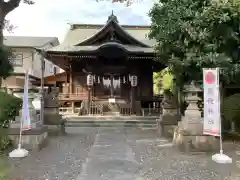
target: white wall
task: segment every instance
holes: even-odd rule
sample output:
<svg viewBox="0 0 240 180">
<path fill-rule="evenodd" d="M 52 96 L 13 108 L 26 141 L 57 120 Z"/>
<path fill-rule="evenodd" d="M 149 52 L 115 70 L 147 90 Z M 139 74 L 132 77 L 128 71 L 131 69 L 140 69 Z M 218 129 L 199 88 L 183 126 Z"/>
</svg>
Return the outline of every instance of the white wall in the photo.
<svg viewBox="0 0 240 180">
<path fill-rule="evenodd" d="M 31 48 L 14 48 L 14 53 L 23 55 L 23 65 L 21 66 L 14 66 L 14 72 L 19 73 L 25 73 L 27 69 L 28 71 L 29 69 L 29 74 L 39 78 L 41 77 L 41 58 L 40 54 L 35 51 L 35 49 Z M 56 74 L 62 72 L 63 72 L 63 70 L 46 59 L 45 60 L 45 68 L 44 77 L 54 75 L 54 67 L 56 67 Z M 47 48 L 51 47 L 50 43 L 43 47 L 46 48 Z"/>
</svg>

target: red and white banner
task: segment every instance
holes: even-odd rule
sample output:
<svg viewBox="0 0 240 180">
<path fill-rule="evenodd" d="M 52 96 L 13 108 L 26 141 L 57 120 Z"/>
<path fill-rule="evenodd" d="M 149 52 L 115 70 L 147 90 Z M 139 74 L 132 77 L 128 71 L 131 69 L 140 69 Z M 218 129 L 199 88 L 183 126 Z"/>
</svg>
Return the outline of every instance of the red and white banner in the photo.
<svg viewBox="0 0 240 180">
<path fill-rule="evenodd" d="M 203 69 L 203 77 L 204 97 L 204 128 L 203 133 L 209 135 L 216 136 L 220 136 L 221 126 L 220 102 L 219 83 L 219 71 L 218 67 L 213 69 Z"/>
</svg>

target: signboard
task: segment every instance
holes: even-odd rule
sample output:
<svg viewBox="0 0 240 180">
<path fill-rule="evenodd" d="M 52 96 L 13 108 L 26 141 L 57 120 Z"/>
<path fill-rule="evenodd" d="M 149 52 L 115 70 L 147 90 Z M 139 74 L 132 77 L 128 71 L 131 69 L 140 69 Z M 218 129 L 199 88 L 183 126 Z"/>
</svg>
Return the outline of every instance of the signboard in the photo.
<svg viewBox="0 0 240 180">
<path fill-rule="evenodd" d="M 204 128 L 203 133 L 207 135 L 220 136 L 221 121 L 220 108 L 220 102 L 219 83 L 219 70 L 220 69 L 217 68 L 213 69 L 203 69 L 203 77 L 204 97 Z"/>
</svg>

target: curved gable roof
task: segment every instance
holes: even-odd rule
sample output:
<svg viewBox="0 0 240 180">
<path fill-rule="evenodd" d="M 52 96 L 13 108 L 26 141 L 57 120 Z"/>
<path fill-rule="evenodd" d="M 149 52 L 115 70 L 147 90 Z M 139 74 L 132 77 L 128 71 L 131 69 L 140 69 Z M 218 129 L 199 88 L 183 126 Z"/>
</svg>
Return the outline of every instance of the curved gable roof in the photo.
<svg viewBox="0 0 240 180">
<path fill-rule="evenodd" d="M 84 40 L 85 41 L 80 42 L 74 46 L 92 45 L 94 44 L 92 43 L 104 35 L 108 33 L 111 33 L 111 31 L 115 31 L 117 33 L 115 34 L 120 34 L 125 37 L 135 45 L 142 47 L 151 47 L 147 44 L 144 44 L 146 43 L 140 41 L 131 35 L 131 34 L 124 30 L 124 28 L 119 25 L 117 21 L 113 18 L 110 18 L 106 25 L 101 28 L 91 36 Z"/>
</svg>

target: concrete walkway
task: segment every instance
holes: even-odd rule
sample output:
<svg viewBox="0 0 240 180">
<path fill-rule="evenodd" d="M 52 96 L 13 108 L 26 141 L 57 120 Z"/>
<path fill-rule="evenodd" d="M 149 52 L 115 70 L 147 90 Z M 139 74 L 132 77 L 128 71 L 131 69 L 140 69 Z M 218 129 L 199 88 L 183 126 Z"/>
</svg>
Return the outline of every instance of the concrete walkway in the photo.
<svg viewBox="0 0 240 180">
<path fill-rule="evenodd" d="M 126 143 L 127 141 L 124 128 L 104 128 L 100 129 L 95 139 L 95 141 L 89 153 L 85 163 L 82 167 L 80 175 L 77 178 L 77 180 L 95 180 L 99 179 L 110 180 L 129 180 L 138 179 L 140 180 L 140 176 L 136 174 L 140 167 L 138 162 L 134 159 L 134 153 L 131 147 Z"/>
</svg>

